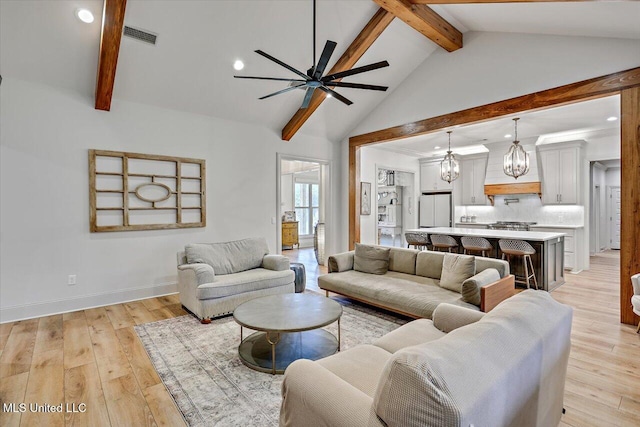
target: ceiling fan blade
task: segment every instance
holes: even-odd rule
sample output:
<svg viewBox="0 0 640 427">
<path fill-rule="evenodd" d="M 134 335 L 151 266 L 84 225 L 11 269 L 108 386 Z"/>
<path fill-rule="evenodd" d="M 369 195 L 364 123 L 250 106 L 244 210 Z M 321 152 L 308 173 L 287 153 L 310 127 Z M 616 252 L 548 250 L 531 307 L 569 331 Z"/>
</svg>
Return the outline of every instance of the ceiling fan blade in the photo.
<svg viewBox="0 0 640 427">
<path fill-rule="evenodd" d="M 243 79 L 250 79 L 267 80 L 278 81 L 297 82 L 304 82 L 307 80 L 297 79 L 278 78 L 266 77 L 246 76 L 234 76 L 234 78 Z"/>
<path fill-rule="evenodd" d="M 306 92 L 301 108 L 304 109 L 308 108 L 309 105 L 313 95 L 315 88 L 311 87 L 306 88 Z"/>
<path fill-rule="evenodd" d="M 302 77 L 305 81 L 310 80 L 310 77 L 296 69 L 287 64 L 268 54 L 260 50 L 256 50 L 255 52 L 264 57 L 271 60 L 272 61 L 293 72 Z"/>
<path fill-rule="evenodd" d="M 353 69 L 328 75 L 320 79 L 322 82 L 326 82 L 342 78 L 353 75 L 358 74 L 377 69 L 382 68 L 389 66 L 389 63 L 386 61 L 379 62 L 360 67 L 354 68 Z"/>
<path fill-rule="evenodd" d="M 372 90 L 385 91 L 389 88 L 385 86 L 371 85 L 354 83 L 342 82 L 325 82 L 324 85 L 334 87 L 341 87 Z"/>
<path fill-rule="evenodd" d="M 332 55 L 338 43 L 328 40 L 327 41 L 324 48 L 313 75 L 314 78 L 318 79 L 321 77 L 325 70 L 330 58 Z"/>
<path fill-rule="evenodd" d="M 290 91 L 302 86 L 306 86 L 305 85 L 304 83 L 301 83 L 294 86 L 291 86 L 284 89 L 270 94 L 259 98 L 260 100 L 264 99 L 283 93 Z"/>
<path fill-rule="evenodd" d="M 349 105 L 353 104 L 353 102 L 336 92 L 331 89 L 324 86 L 320 86 L 319 89 L 331 95 L 342 102 L 347 105 Z"/>
</svg>

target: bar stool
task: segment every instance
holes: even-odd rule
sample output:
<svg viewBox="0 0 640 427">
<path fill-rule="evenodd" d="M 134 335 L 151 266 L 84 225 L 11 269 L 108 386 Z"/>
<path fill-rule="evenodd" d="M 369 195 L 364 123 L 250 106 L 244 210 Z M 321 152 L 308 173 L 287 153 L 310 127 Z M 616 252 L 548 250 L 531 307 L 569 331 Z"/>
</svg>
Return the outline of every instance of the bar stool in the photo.
<svg viewBox="0 0 640 427">
<path fill-rule="evenodd" d="M 517 257 L 522 256 L 525 275 L 524 280 L 514 280 L 518 283 L 522 283 L 526 284 L 528 289 L 530 288 L 530 279 L 533 279 L 536 290 L 538 289 L 537 280 L 535 276 L 535 270 L 530 256 L 536 253 L 535 249 L 527 242 L 522 240 L 513 240 L 501 239 L 498 243 L 503 254 L 501 259 L 507 259 L 510 263 L 511 256 L 515 256 Z M 529 273 L 529 266 L 531 270 Z"/>
<path fill-rule="evenodd" d="M 433 249 L 439 251 L 442 249 L 446 250 L 449 252 L 453 252 L 453 249 L 458 247 L 457 241 L 452 237 L 448 235 L 436 234 L 431 234 L 430 238 Z"/>
<path fill-rule="evenodd" d="M 464 254 L 468 254 L 468 251 L 477 252 L 481 252 L 481 256 L 485 257 L 487 252 L 493 251 L 493 247 L 487 239 L 480 237 L 475 237 L 465 236 L 461 238 L 461 242 L 464 249 Z"/>
<path fill-rule="evenodd" d="M 423 233 L 409 232 L 405 232 L 405 238 L 407 242 L 407 247 L 413 246 L 417 249 L 422 250 L 427 249 L 427 245 L 429 244 L 429 239 L 427 234 Z"/>
</svg>

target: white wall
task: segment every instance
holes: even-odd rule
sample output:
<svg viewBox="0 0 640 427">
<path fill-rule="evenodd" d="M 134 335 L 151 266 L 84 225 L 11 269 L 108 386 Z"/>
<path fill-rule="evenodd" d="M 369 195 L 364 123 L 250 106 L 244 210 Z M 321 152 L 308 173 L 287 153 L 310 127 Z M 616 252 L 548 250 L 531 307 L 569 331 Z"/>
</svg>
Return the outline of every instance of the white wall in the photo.
<svg viewBox="0 0 640 427">
<path fill-rule="evenodd" d="M 360 167 L 361 175 L 361 182 L 368 182 L 372 183 L 372 194 L 377 194 L 377 167 L 413 173 L 414 179 L 413 190 L 414 188 L 413 201 L 413 207 L 417 206 L 417 202 L 419 194 L 419 175 L 420 167 L 418 159 L 414 157 L 402 154 L 392 152 L 373 147 L 365 147 L 361 149 L 361 163 Z M 360 242 L 371 244 L 376 244 L 377 228 L 377 217 L 376 198 L 372 198 L 372 211 L 371 215 L 360 215 L 360 231 L 361 235 Z"/>
<path fill-rule="evenodd" d="M 0 89 L 0 128 L 1 154 L 0 247 L 1 253 L 0 322 L 117 302 L 175 291 L 176 274 L 175 253 L 188 243 L 223 241 L 252 236 L 266 236 L 272 252 L 276 252 L 276 226 L 271 220 L 279 220 L 276 202 L 276 153 L 283 153 L 329 160 L 338 164 L 339 152 L 334 145 L 323 139 L 297 135 L 295 142 L 283 142 L 277 134 L 263 127 L 114 100 L 111 112 L 95 111 L 92 98 L 35 83 L 5 78 Z M 102 233 L 89 233 L 88 152 L 90 148 L 201 158 L 207 161 L 207 227 L 198 229 Z M 327 229 L 330 244 L 335 245 L 338 227 Z M 77 286 L 68 286 L 66 277 L 71 274 L 77 274 Z M 334 194 L 338 194 L 339 176 L 331 178 Z M 330 220 L 337 220 L 338 203 L 334 202 Z M 326 250 L 333 253 L 333 245 Z"/>
</svg>

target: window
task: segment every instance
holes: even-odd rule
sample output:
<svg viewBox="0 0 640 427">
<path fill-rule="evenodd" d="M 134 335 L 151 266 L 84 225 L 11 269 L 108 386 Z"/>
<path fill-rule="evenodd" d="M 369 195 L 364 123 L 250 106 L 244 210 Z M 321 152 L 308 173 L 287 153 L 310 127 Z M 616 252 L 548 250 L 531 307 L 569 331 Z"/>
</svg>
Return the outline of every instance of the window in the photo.
<svg viewBox="0 0 640 427">
<path fill-rule="evenodd" d="M 319 220 L 319 184 L 307 183 L 295 183 L 295 194 L 294 192 L 296 217 L 298 221 L 299 235 L 313 235 L 313 228 Z"/>
</svg>

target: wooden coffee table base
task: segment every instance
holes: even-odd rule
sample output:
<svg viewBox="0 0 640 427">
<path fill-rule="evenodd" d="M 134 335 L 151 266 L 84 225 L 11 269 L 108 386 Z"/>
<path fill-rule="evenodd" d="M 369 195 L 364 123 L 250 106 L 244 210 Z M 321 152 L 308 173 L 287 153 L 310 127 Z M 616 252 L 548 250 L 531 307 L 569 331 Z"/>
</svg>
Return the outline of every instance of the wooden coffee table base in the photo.
<svg viewBox="0 0 640 427">
<path fill-rule="evenodd" d="M 298 359 L 305 359 L 316 360 L 336 353 L 339 349 L 339 339 L 329 332 L 323 329 L 317 329 L 308 331 L 289 333 L 255 332 L 243 340 L 238 348 L 238 353 L 243 364 L 252 369 L 262 372 L 274 374 L 283 374 L 288 365 Z M 339 320 L 338 322 L 338 331 L 340 331 Z"/>
</svg>

